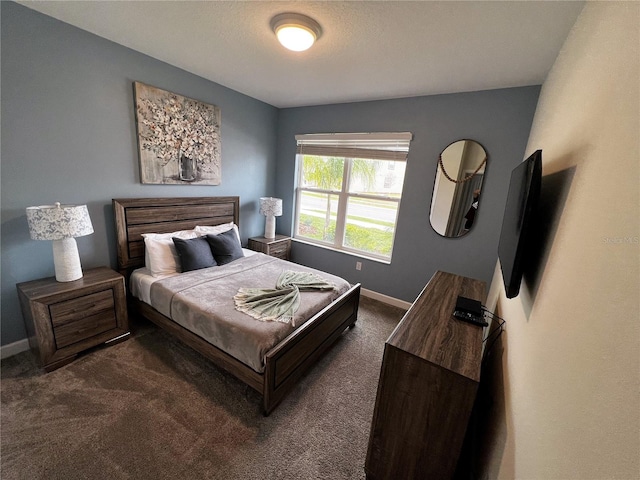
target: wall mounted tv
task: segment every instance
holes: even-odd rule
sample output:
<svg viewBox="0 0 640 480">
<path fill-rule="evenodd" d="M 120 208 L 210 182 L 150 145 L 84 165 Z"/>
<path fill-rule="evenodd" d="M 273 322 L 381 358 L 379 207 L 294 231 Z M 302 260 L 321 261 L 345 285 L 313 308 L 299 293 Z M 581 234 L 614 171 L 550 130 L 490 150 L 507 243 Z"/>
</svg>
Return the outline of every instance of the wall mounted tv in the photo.
<svg viewBox="0 0 640 480">
<path fill-rule="evenodd" d="M 512 171 L 498 248 L 498 254 L 507 298 L 513 298 L 518 295 L 525 265 L 525 259 L 527 252 L 527 244 L 531 237 L 540 192 L 542 172 L 542 151 L 538 150 L 529 157 Z"/>
</svg>

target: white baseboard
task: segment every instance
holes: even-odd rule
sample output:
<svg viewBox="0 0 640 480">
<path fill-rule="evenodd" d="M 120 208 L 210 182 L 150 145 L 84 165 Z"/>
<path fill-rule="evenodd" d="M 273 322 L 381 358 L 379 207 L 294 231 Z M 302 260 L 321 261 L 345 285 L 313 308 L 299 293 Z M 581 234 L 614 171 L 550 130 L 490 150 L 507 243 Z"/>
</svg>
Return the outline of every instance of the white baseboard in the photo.
<svg viewBox="0 0 640 480">
<path fill-rule="evenodd" d="M 4 359 L 25 351 L 29 350 L 29 346 L 28 339 L 24 339 L 7 345 L 0 346 L 0 359 Z"/>
<path fill-rule="evenodd" d="M 412 304 L 412 303 L 404 301 L 373 291 L 361 287 L 361 295 L 370 298 L 377 300 L 390 305 L 408 310 Z"/>
</svg>

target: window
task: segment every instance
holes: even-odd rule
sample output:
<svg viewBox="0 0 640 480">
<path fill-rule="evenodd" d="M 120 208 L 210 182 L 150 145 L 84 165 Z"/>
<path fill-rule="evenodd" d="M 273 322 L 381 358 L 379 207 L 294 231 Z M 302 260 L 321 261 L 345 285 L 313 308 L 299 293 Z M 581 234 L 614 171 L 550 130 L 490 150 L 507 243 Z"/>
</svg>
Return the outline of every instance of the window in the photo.
<svg viewBox="0 0 640 480">
<path fill-rule="evenodd" d="M 357 133 L 353 134 L 320 134 L 296 136 L 297 144 L 297 164 L 298 178 L 296 192 L 296 209 L 294 238 L 385 261 L 391 259 L 411 133 Z"/>
</svg>

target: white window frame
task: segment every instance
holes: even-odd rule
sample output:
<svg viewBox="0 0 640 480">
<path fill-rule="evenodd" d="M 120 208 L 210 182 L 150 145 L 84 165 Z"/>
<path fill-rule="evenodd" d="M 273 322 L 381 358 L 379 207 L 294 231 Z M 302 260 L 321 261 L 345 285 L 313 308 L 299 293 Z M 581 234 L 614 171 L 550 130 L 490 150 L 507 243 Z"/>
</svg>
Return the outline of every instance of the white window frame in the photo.
<svg viewBox="0 0 640 480">
<path fill-rule="evenodd" d="M 407 132 L 387 133 L 316 134 L 296 135 L 297 146 L 296 161 L 295 214 L 294 216 L 293 238 L 299 241 L 328 248 L 387 263 L 391 263 L 402 194 L 399 198 L 392 196 L 372 195 L 364 193 L 350 193 L 351 170 L 354 158 L 406 162 L 412 134 Z M 390 256 L 376 254 L 344 245 L 344 240 L 347 221 L 347 207 L 349 198 L 357 198 L 386 201 L 396 203 L 396 212 Z M 330 242 L 298 235 L 300 215 L 301 197 L 303 192 L 313 192 L 338 197 L 338 208 L 336 214 L 336 228 L 334 241 Z M 303 187 L 301 159 L 303 155 L 311 155 L 345 158 L 341 190 L 335 190 L 312 187 Z"/>
</svg>

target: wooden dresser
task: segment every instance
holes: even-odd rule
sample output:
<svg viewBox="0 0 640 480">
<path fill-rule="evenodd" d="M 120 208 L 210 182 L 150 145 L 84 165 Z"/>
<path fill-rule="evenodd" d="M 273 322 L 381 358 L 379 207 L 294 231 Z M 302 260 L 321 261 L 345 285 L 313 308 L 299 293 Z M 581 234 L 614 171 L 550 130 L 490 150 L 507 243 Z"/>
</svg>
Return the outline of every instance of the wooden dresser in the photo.
<svg viewBox="0 0 640 480">
<path fill-rule="evenodd" d="M 365 468 L 367 479 L 434 479 L 441 480 L 453 477 L 474 402 L 480 378 L 483 328 L 452 317 L 458 295 L 485 302 L 485 282 L 443 272 L 436 272 L 386 342 L 371 430 Z"/>
</svg>

